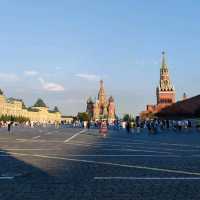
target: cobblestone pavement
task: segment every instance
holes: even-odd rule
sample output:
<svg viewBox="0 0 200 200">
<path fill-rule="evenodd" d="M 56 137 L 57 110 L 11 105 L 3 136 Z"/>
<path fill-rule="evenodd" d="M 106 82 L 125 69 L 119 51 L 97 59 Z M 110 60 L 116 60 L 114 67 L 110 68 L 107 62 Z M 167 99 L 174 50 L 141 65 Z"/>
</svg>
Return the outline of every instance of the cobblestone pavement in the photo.
<svg viewBox="0 0 200 200">
<path fill-rule="evenodd" d="M 125 199 L 142 200 L 191 200 L 200 199 L 200 134 L 195 132 L 186 132 L 182 133 L 166 132 L 155 135 L 149 135 L 145 132 L 141 133 L 135 133 L 129 135 L 122 131 L 117 132 L 111 131 L 106 138 L 101 137 L 96 130 L 83 131 L 80 129 L 75 129 L 65 128 L 61 129 L 39 128 L 30 129 L 26 128 L 15 128 L 10 136 L 5 129 L 0 129 L 0 200 L 27 200 L 31 199 L 36 200 L 48 200 L 89 199 L 93 200 L 100 199 L 116 199 L 121 200 Z"/>
</svg>

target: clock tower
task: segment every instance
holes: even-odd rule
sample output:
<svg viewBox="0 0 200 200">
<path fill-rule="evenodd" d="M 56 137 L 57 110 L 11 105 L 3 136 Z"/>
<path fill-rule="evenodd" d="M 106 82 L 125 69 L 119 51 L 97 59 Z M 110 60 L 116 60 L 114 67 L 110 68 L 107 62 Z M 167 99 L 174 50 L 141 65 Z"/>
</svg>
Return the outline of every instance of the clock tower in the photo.
<svg viewBox="0 0 200 200">
<path fill-rule="evenodd" d="M 158 86 L 156 91 L 157 97 L 157 105 L 159 109 L 159 110 L 176 102 L 176 94 L 175 89 L 171 82 L 169 72 L 168 66 L 167 66 L 165 58 L 165 52 L 162 52 L 162 62 L 160 72 L 160 81 L 159 86 Z"/>
</svg>

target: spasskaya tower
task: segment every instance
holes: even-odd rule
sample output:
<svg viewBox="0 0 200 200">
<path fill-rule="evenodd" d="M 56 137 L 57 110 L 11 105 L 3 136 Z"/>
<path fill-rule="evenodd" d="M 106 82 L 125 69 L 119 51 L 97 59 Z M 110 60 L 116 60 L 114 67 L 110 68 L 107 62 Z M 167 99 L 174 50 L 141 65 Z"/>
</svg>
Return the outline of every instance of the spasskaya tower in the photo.
<svg viewBox="0 0 200 200">
<path fill-rule="evenodd" d="M 176 94 L 175 89 L 171 82 L 169 72 L 168 65 L 167 67 L 165 56 L 165 52 L 162 52 L 162 62 L 160 72 L 160 81 L 159 86 L 158 86 L 156 91 L 157 99 L 157 105 L 159 110 L 176 102 Z"/>
</svg>

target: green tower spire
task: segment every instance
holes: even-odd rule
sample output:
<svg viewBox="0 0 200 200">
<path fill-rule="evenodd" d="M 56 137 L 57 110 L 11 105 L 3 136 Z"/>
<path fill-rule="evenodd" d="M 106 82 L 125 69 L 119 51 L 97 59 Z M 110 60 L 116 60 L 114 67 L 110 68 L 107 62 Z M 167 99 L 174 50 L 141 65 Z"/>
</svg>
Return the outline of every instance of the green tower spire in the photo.
<svg viewBox="0 0 200 200">
<path fill-rule="evenodd" d="M 165 56 L 165 52 L 163 50 L 162 55 L 162 68 L 168 68 L 166 62 Z"/>
</svg>

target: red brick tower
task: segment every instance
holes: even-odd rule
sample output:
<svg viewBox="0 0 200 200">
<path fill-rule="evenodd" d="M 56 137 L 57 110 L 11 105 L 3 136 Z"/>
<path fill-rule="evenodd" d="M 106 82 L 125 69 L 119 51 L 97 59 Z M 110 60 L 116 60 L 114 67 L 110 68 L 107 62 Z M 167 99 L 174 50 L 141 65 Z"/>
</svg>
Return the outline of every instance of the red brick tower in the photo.
<svg viewBox="0 0 200 200">
<path fill-rule="evenodd" d="M 162 52 L 162 63 L 160 71 L 160 83 L 158 88 L 157 86 L 157 92 L 156 90 L 157 96 L 157 107 L 158 111 L 176 102 L 176 93 L 174 87 L 171 82 L 170 79 L 168 67 L 165 60 L 165 52 Z"/>
</svg>

